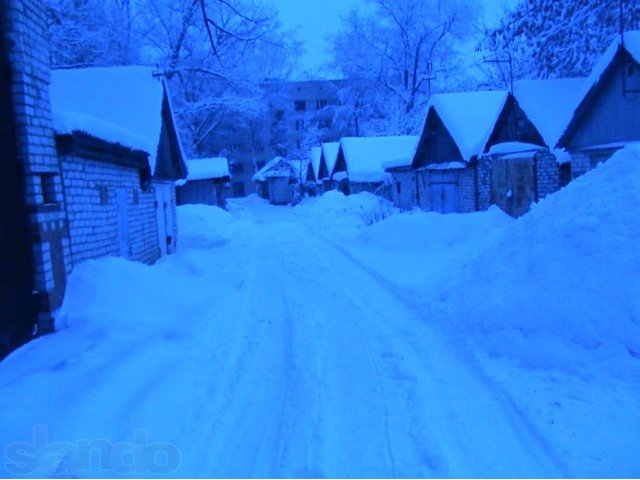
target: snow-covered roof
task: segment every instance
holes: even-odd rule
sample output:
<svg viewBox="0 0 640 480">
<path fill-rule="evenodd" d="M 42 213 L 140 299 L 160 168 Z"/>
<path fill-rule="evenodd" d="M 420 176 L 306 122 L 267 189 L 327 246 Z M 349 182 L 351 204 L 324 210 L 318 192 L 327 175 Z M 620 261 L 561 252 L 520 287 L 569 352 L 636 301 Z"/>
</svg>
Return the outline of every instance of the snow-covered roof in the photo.
<svg viewBox="0 0 640 480">
<path fill-rule="evenodd" d="M 216 179 L 230 176 L 228 162 L 227 158 L 221 157 L 211 157 L 213 158 L 193 159 L 186 161 L 188 173 L 187 181 L 195 180 Z"/>
<path fill-rule="evenodd" d="M 346 137 L 341 139 L 340 147 L 344 157 L 350 182 L 382 182 L 386 177 L 384 165 L 395 164 L 399 162 L 409 165 L 418 140 L 418 136 L 387 136 L 385 137 Z"/>
<path fill-rule="evenodd" d="M 269 178 L 286 177 L 297 177 L 299 169 L 306 168 L 299 160 L 289 160 L 283 157 L 277 156 L 265 164 L 266 165 L 253 175 L 253 181 L 265 181 Z"/>
<path fill-rule="evenodd" d="M 518 153 L 525 153 L 536 152 L 545 148 L 539 145 L 521 142 L 504 142 L 493 145 L 488 152 L 489 155 L 502 155 Z"/>
<path fill-rule="evenodd" d="M 74 132 L 82 132 L 105 141 L 148 153 L 151 172 L 155 171 L 156 160 L 162 125 L 162 109 L 164 94 L 164 86 L 162 81 L 153 75 L 154 69 L 150 67 L 136 66 L 53 70 L 51 74 L 50 95 L 54 129 L 59 134 L 70 134 Z"/>
<path fill-rule="evenodd" d="M 310 160 L 313 170 L 315 180 L 318 180 L 319 171 L 320 163 L 322 152 L 322 147 L 312 147 L 310 155 Z"/>
<path fill-rule="evenodd" d="M 328 142 L 322 144 L 322 154 L 324 157 L 326 164 L 328 175 L 331 176 L 337 159 L 340 147 L 340 142 Z"/>
<path fill-rule="evenodd" d="M 626 31 L 623 35 L 617 34 L 605 52 L 593 68 L 591 73 L 586 79 L 577 93 L 577 100 L 571 113 L 571 117 L 559 136 L 558 142 L 561 141 L 575 118 L 575 114 L 593 88 L 599 83 L 602 77 L 615 58 L 620 48 L 624 48 L 629 54 L 635 62 L 640 63 L 640 29 L 633 31 Z"/>
<path fill-rule="evenodd" d="M 580 98 L 579 94 L 585 82 L 585 78 L 566 78 L 564 79 L 553 79 L 521 80 L 514 83 L 514 95 L 519 105 L 540 134 L 548 147 L 554 148 L 564 130 L 568 124 Z"/>
<path fill-rule="evenodd" d="M 508 91 L 478 91 L 476 92 L 466 92 L 439 94 L 431 96 L 430 106 L 436 111 L 458 147 L 464 160 L 469 161 L 473 157 L 482 153 L 508 97 Z"/>
</svg>

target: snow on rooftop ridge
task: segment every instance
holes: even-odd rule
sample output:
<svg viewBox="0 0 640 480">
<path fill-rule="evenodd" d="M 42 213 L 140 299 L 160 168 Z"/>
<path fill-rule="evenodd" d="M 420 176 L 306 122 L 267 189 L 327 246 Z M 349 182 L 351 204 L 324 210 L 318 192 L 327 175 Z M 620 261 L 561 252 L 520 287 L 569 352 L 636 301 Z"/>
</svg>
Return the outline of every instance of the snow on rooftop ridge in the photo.
<svg viewBox="0 0 640 480">
<path fill-rule="evenodd" d="M 579 94 L 585 83 L 586 78 L 563 78 L 561 79 L 547 79 L 521 80 L 514 83 L 514 95 L 519 105 L 538 131 L 549 148 L 554 148 L 564 130 L 567 126 L 580 99 Z"/>
<path fill-rule="evenodd" d="M 508 97 L 508 91 L 475 91 L 473 92 L 463 92 L 439 94 L 431 96 L 430 105 L 440 117 L 459 149 L 464 160 L 469 161 L 473 157 L 482 153 Z"/>
<path fill-rule="evenodd" d="M 340 142 L 328 142 L 322 144 L 322 153 L 324 156 L 329 177 L 333 171 L 338 155 L 340 147 Z"/>
<path fill-rule="evenodd" d="M 410 165 L 418 136 L 386 136 L 384 137 L 348 137 L 342 138 L 340 144 L 344 157 L 350 181 L 357 182 L 383 182 L 387 176 L 384 165 L 401 163 L 405 165 Z"/>
<path fill-rule="evenodd" d="M 156 160 L 162 125 L 162 107 L 164 95 L 164 86 L 162 81 L 153 75 L 154 69 L 150 67 L 138 66 L 103 67 L 55 70 L 51 71 L 50 93 L 52 114 L 54 119 L 54 128 L 58 134 L 68 134 L 79 131 L 103 140 L 148 153 L 151 171 L 155 172 Z"/>
<path fill-rule="evenodd" d="M 228 159 L 224 157 L 210 157 L 212 158 L 192 159 L 186 161 L 188 173 L 186 181 L 224 178 L 230 176 L 228 163 Z"/>
<path fill-rule="evenodd" d="M 269 178 L 298 176 L 299 169 L 305 168 L 304 161 L 296 160 L 289 160 L 281 156 L 277 156 L 268 162 L 252 177 L 254 181 L 264 182 Z"/>
</svg>

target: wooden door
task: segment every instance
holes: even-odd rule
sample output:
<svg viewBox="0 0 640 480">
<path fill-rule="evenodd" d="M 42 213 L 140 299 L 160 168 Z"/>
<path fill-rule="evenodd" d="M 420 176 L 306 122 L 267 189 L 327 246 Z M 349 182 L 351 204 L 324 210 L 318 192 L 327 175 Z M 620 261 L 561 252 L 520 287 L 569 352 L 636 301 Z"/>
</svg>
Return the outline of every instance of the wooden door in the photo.
<svg viewBox="0 0 640 480">
<path fill-rule="evenodd" d="M 531 156 L 530 158 L 507 159 L 494 159 L 492 163 L 491 179 L 492 193 L 492 203 L 497 205 L 508 214 L 514 217 L 518 217 L 523 215 L 528 212 L 532 204 L 535 200 L 536 185 L 534 160 Z"/>
<path fill-rule="evenodd" d="M 430 191 L 432 211 L 438 212 L 444 214 L 457 212 L 458 202 L 458 184 L 455 175 L 449 172 L 431 173 L 430 186 Z"/>
<path fill-rule="evenodd" d="M 169 228 L 169 222 L 170 205 L 167 204 L 166 193 L 166 185 L 155 185 L 156 205 L 156 212 L 158 235 L 158 240 L 161 256 L 167 255 L 169 252 L 169 237 L 171 230 Z"/>
</svg>

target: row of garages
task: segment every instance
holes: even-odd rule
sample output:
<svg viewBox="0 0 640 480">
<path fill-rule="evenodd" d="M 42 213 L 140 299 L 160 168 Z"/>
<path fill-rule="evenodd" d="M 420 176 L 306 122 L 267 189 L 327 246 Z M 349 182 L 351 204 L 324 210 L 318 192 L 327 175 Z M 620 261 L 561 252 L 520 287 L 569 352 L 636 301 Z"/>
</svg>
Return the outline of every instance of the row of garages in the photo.
<svg viewBox="0 0 640 480">
<path fill-rule="evenodd" d="M 401 209 L 422 208 L 426 210 L 446 213 L 484 210 L 494 203 L 513 216 L 524 215 L 533 204 L 589 170 L 627 144 L 640 140 L 640 32 L 632 31 L 615 40 L 587 78 L 515 81 L 513 91 L 479 91 L 433 95 L 420 136 L 344 138 L 334 143 L 326 143 L 313 150 L 304 179 L 307 190 L 321 192 L 337 188 L 346 194 L 368 191 L 387 196 Z"/>
</svg>

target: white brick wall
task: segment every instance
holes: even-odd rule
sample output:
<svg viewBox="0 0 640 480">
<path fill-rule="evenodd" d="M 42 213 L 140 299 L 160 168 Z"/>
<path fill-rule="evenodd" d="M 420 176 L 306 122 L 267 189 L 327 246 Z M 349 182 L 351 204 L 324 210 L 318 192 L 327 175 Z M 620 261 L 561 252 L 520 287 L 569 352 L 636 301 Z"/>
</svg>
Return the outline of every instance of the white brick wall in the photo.
<svg viewBox="0 0 640 480">
<path fill-rule="evenodd" d="M 160 254 L 155 206 L 155 197 L 153 191 L 143 192 L 140 188 L 140 179 L 138 170 L 65 155 L 61 160 L 62 176 L 67 205 L 71 257 L 74 265 L 85 260 L 110 255 L 120 255 L 119 222 L 117 195 L 118 190 L 122 190 L 126 196 L 129 256 L 130 259 L 147 263 L 155 262 Z M 105 205 L 101 204 L 100 187 L 106 187 L 108 200 Z M 138 204 L 134 204 L 134 192 L 137 192 Z M 175 206 L 175 192 L 172 199 Z"/>
</svg>

